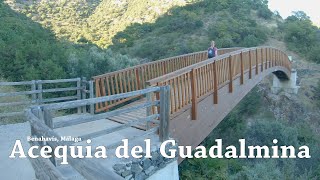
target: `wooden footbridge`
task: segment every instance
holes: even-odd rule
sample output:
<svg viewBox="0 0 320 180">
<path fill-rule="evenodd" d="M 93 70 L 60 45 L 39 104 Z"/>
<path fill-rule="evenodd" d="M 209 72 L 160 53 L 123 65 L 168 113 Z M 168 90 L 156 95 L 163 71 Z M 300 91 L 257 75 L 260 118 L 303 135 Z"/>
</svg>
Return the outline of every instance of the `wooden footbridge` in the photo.
<svg viewBox="0 0 320 180">
<path fill-rule="evenodd" d="M 244 49 L 238 48 L 222 49 L 218 51 L 219 56 L 211 59 L 207 59 L 207 52 L 205 51 L 174 57 L 137 66 L 93 77 L 95 84 L 95 91 L 97 97 L 115 94 L 144 89 L 150 87 L 170 86 L 170 122 L 170 135 L 179 141 L 179 144 L 197 146 L 251 89 L 266 76 L 273 72 L 279 79 L 287 79 L 290 77 L 291 65 L 287 55 L 281 50 L 270 47 L 245 48 Z M 127 98 L 116 101 L 112 101 L 96 104 L 96 112 L 107 111 L 120 105 L 130 102 L 132 98 Z M 159 94 L 154 94 L 144 98 L 138 102 L 145 101 L 159 100 Z M 126 117 L 117 116 L 112 119 L 119 122 L 125 122 Z M 159 108 L 154 108 L 146 110 L 148 114 L 154 114 Z M 132 106 L 137 103 L 136 101 L 125 106 Z"/>
<path fill-rule="evenodd" d="M 291 63 L 285 53 L 278 49 L 270 47 L 256 47 L 252 48 L 238 48 L 222 49 L 218 51 L 219 56 L 208 60 L 206 51 L 178 56 L 148 63 L 93 77 L 92 81 L 88 81 L 89 89 L 82 92 L 95 92 L 95 97 L 91 94 L 90 98 L 86 99 L 86 95 L 80 100 L 34 106 L 26 111 L 26 115 L 32 126 L 32 134 L 36 136 L 70 136 L 93 140 L 93 146 L 102 145 L 109 147 L 116 147 L 125 138 L 131 140 L 131 146 L 139 144 L 145 137 L 153 139 L 155 144 L 171 137 L 177 140 L 181 146 L 190 145 L 194 147 L 200 144 L 204 139 L 248 92 L 267 75 L 274 73 L 278 78 L 289 79 L 291 71 Z M 53 178 L 64 177 L 68 174 L 77 174 L 88 179 L 117 179 L 119 176 L 113 172 L 112 165 L 117 158 L 103 162 L 94 160 L 69 158 L 70 169 L 61 171 L 51 168 L 58 159 L 52 159 L 53 164 L 41 159 L 34 163 L 47 174 L 37 175 Z M 47 142 L 50 146 L 55 147 L 59 145 L 69 145 L 69 142 Z M 66 113 L 70 115 L 60 115 Z"/>
</svg>

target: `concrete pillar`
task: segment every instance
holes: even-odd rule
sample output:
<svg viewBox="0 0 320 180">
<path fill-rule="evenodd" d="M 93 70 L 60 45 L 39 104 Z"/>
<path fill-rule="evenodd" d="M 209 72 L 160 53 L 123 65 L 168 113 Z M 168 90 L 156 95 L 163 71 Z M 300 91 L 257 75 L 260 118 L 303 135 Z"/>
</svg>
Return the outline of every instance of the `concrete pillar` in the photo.
<svg viewBox="0 0 320 180">
<path fill-rule="evenodd" d="M 299 86 L 296 85 L 297 79 L 297 71 L 293 69 L 291 71 L 291 76 L 289 80 L 286 80 L 280 79 L 275 75 L 273 75 L 273 84 L 271 89 L 272 91 L 272 93 L 278 93 L 283 90 L 284 91 L 289 93 L 296 94 L 298 93 Z"/>
<path fill-rule="evenodd" d="M 150 176 L 147 180 L 179 180 L 178 164 L 177 160 L 168 164 L 163 168 L 159 170 Z"/>
</svg>

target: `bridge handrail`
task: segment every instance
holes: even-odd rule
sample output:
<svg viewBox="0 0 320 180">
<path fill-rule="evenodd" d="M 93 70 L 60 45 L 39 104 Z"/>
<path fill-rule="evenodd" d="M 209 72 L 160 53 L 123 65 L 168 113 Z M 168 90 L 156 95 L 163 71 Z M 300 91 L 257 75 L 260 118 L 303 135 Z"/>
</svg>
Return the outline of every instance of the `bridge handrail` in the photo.
<svg viewBox="0 0 320 180">
<path fill-rule="evenodd" d="M 173 59 L 189 56 L 198 54 L 202 54 L 203 53 L 207 55 L 207 51 L 205 50 L 206 51 L 202 51 L 185 54 L 180 55 L 166 58 L 158 60 L 145 63 L 134 66 L 119 70 L 103 74 L 91 77 L 94 79 L 104 77 L 107 75 L 112 75 L 120 73 L 124 71 L 129 70 L 135 69 L 140 67 L 154 64 L 166 61 Z M 223 54 L 234 51 L 239 49 L 243 49 L 243 47 L 234 47 L 232 48 L 224 48 L 218 49 L 218 54 Z"/>
<path fill-rule="evenodd" d="M 223 55 L 200 62 L 178 70 L 150 80 L 145 83 L 149 86 L 154 86 L 171 85 L 171 114 L 173 115 L 182 109 L 192 106 L 192 119 L 196 119 L 196 104 L 199 98 L 205 97 L 209 94 L 214 93 L 214 102 L 218 104 L 218 89 L 227 84 L 229 84 L 229 92 L 233 92 L 233 85 L 232 83 L 234 79 L 240 76 L 240 82 L 244 84 L 244 73 L 249 72 L 249 78 L 251 78 L 253 73 L 251 69 L 255 68 L 255 74 L 259 74 L 259 67 L 262 72 L 265 69 L 276 66 L 284 66 L 287 70 L 286 74 L 290 75 L 291 64 L 287 56 L 283 51 L 267 46 L 261 46 L 263 47 L 248 48 L 231 52 Z"/>
<path fill-rule="evenodd" d="M 24 90 L 17 91 L 13 92 L 8 92 L 0 93 L 0 97 L 12 97 L 24 95 L 29 95 L 31 99 L 18 101 L 2 102 L 0 103 L 0 107 L 8 106 L 29 105 L 49 103 L 54 102 L 58 102 L 86 98 L 86 84 L 88 83 L 85 78 L 73 78 L 71 79 L 67 79 L 45 80 L 37 80 L 18 82 L 0 82 L 0 86 L 17 86 L 24 87 Z M 56 97 L 45 98 L 43 95 L 45 93 L 54 93 L 57 92 L 75 92 L 75 95 L 67 95 Z M 42 86 L 45 84 L 58 84 L 60 83 L 69 83 L 68 87 L 58 88 L 46 88 Z M 7 117 L 21 115 L 24 113 L 21 111 L 15 111 L 17 112 L 12 112 L 0 113 L 0 117 Z M 81 108 L 77 109 L 80 113 Z M 69 84 L 74 83 L 76 84 Z"/>
<path fill-rule="evenodd" d="M 96 95 L 97 97 L 115 94 L 124 93 L 132 91 L 146 88 L 145 82 L 153 78 L 172 72 L 195 63 L 200 62 L 207 59 L 207 51 L 201 51 L 199 52 L 191 53 L 173 57 L 167 58 L 160 60 L 147 63 L 108 73 L 102 75 L 94 76 L 93 79 L 95 83 Z M 132 99 L 123 99 L 116 101 L 111 101 L 107 104 L 96 104 L 96 112 L 101 112 L 128 101 Z M 241 48 L 227 48 L 218 50 L 218 54 L 224 54 Z"/>
<path fill-rule="evenodd" d="M 68 161 L 71 166 L 82 175 L 86 178 L 91 179 L 98 179 L 96 178 L 105 179 L 119 179 L 119 177 L 114 175 L 108 170 L 102 167 L 98 164 L 90 159 L 82 158 L 73 158 L 68 155 L 69 157 Z M 50 128 L 44 124 L 42 120 L 36 115 L 32 109 L 26 109 L 25 112 L 26 117 L 30 123 L 32 131 L 32 136 L 42 137 L 59 137 L 59 135 Z M 40 157 L 36 159 L 38 159 L 39 166 L 44 169 L 43 170 L 46 175 L 50 179 L 63 179 L 65 178 L 62 174 L 49 159 L 45 159 Z M 58 146 L 64 146 L 71 145 L 71 143 L 67 141 L 47 141 L 46 143 L 54 149 Z M 33 144 L 36 145 L 41 146 L 41 144 Z M 33 159 L 30 160 L 33 161 Z"/>
<path fill-rule="evenodd" d="M 238 54 L 242 52 L 243 53 L 258 49 L 267 48 L 272 48 L 274 47 L 266 46 L 262 46 L 258 47 L 241 49 L 234 51 L 212 58 L 206 60 L 180 69 L 164 75 L 151 79 L 147 81 L 146 82 L 148 86 L 151 86 L 158 82 L 163 81 L 164 81 L 171 78 L 171 77 L 175 77 L 180 74 L 186 73 L 191 71 L 193 68 L 205 65 L 212 62 L 221 60 L 230 56 L 233 56 Z M 279 50 L 280 52 L 284 53 L 283 51 Z"/>
<path fill-rule="evenodd" d="M 37 106 L 33 106 L 25 110 L 25 115 L 31 126 L 31 132 L 32 136 L 42 137 L 60 137 L 53 129 L 58 128 L 65 127 L 99 120 L 135 111 L 142 108 L 146 108 L 154 106 L 159 106 L 161 110 L 154 114 L 148 114 L 146 110 L 147 117 L 139 117 L 135 118 L 131 121 L 104 129 L 79 136 L 82 140 L 86 140 L 113 133 L 139 124 L 140 123 L 146 123 L 146 131 L 141 134 L 132 136 L 126 138 L 133 141 L 136 138 L 143 137 L 154 133 L 159 132 L 159 141 L 163 142 L 169 138 L 169 96 L 170 86 L 163 86 L 161 87 L 153 87 L 137 91 L 130 92 L 103 97 L 79 100 L 60 103 L 49 104 Z M 150 94 L 151 93 L 160 93 L 160 99 L 156 101 L 148 101 L 144 103 L 111 111 L 105 113 L 95 114 L 87 116 L 77 116 L 76 119 L 61 121 L 53 121 L 53 114 L 58 110 L 75 108 L 102 102 L 109 101 L 121 98 L 146 94 Z M 94 161 L 89 159 L 73 158 L 69 158 L 70 165 L 77 171 L 86 178 L 91 179 L 120 179 L 118 176 Z M 50 158 L 51 162 L 46 159 L 42 159 L 41 164 L 50 169 L 44 169 L 45 173 L 54 179 L 55 176 L 61 177 L 60 173 L 52 164 L 56 163 L 55 158 Z M 58 146 L 67 146 L 72 144 L 72 142 L 64 141 L 47 141 L 47 145 L 51 146 L 53 150 Z M 108 145 L 108 148 L 113 148 L 120 145 L 123 142 L 117 142 Z"/>
<path fill-rule="evenodd" d="M 141 90 L 118 94 L 108 96 L 92 98 L 65 102 L 48 104 L 40 106 L 46 109 L 54 110 L 58 110 L 74 108 L 84 106 L 98 103 L 103 102 L 116 100 L 133 96 L 138 96 L 153 92 L 157 92 L 160 91 L 160 87 L 152 87 L 145 89 Z"/>
</svg>

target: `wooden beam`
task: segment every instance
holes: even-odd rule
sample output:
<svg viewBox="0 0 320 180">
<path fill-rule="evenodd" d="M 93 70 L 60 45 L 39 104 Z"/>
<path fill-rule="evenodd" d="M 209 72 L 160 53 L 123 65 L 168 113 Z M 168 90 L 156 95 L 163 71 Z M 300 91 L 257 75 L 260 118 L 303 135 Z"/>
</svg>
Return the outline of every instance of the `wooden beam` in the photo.
<svg viewBox="0 0 320 180">
<path fill-rule="evenodd" d="M 81 80 L 80 78 L 77 82 L 77 99 L 80 100 L 81 100 L 81 90 L 80 92 L 81 84 Z M 81 107 L 78 107 L 77 110 L 78 114 L 81 113 Z M 63 87 L 62 89 L 64 89 Z"/>
<path fill-rule="evenodd" d="M 249 50 L 249 79 L 252 79 L 252 59 L 251 50 Z"/>
<path fill-rule="evenodd" d="M 213 95 L 214 99 L 214 104 L 218 104 L 218 79 L 217 75 L 216 60 L 213 64 L 214 81 L 214 86 L 213 84 L 214 88 L 214 93 Z"/>
<path fill-rule="evenodd" d="M 50 110 L 45 108 L 43 109 L 44 117 L 44 121 L 46 125 L 52 129 L 53 129 L 53 123 L 52 114 Z"/>
<path fill-rule="evenodd" d="M 31 85 L 35 82 L 31 81 L 24 81 L 20 82 L 0 82 L 0 86 L 12 86 L 27 85 Z"/>
<path fill-rule="evenodd" d="M 61 101 L 72 100 L 76 100 L 79 98 L 76 96 L 68 96 L 66 97 L 53 98 L 47 99 L 42 100 L 42 103 L 54 102 Z"/>
<path fill-rule="evenodd" d="M 94 90 L 93 81 L 91 81 L 93 80 L 89 81 L 89 95 L 90 99 L 94 98 Z M 94 114 L 94 105 L 92 104 L 90 104 L 90 114 Z M 109 84 L 106 85 L 109 86 Z"/>
<path fill-rule="evenodd" d="M 264 59 L 263 52 L 263 48 L 261 48 L 261 72 L 263 72 L 264 66 Z"/>
<path fill-rule="evenodd" d="M 34 80 L 32 80 L 31 89 L 31 91 L 36 91 L 36 81 Z M 32 94 L 32 101 L 35 102 L 36 102 L 37 98 L 37 94 Z"/>
<path fill-rule="evenodd" d="M 4 113 L 0 113 L 0 118 L 3 117 L 8 117 L 12 116 L 23 115 L 23 114 L 22 110 L 21 112 L 16 112 Z"/>
<path fill-rule="evenodd" d="M 135 69 L 135 74 L 137 85 L 137 90 L 143 89 L 141 87 L 140 77 L 139 73 L 139 69 L 137 69 L 139 68 Z"/>
<path fill-rule="evenodd" d="M 241 72 L 240 81 L 241 86 L 244 82 L 244 65 L 243 60 L 244 62 L 243 57 L 243 52 L 241 52 L 240 55 L 240 74 Z"/>
<path fill-rule="evenodd" d="M 229 69 L 229 93 L 232 93 L 233 91 L 233 75 L 232 60 L 232 56 L 230 55 L 228 59 Z"/>
<path fill-rule="evenodd" d="M 82 92 L 81 99 L 87 99 L 86 95 L 87 81 L 86 77 L 82 77 L 81 82 L 81 90 Z M 83 106 L 82 109 L 82 113 L 86 113 L 86 106 Z"/>
<path fill-rule="evenodd" d="M 257 76 L 259 72 L 259 68 L 258 63 L 259 63 L 258 58 L 258 47 L 256 50 L 256 70 L 255 68 L 256 71 L 255 72 Z"/>
<path fill-rule="evenodd" d="M 153 114 L 155 115 L 151 115 L 144 118 L 139 118 L 124 124 L 119 125 L 111 128 L 99 131 L 84 135 L 83 135 L 79 137 L 83 140 L 91 139 L 104 135 L 110 134 L 115 132 L 118 131 L 134 126 L 138 125 L 138 124 L 151 121 L 159 117 L 159 114 Z"/>
<path fill-rule="evenodd" d="M 160 120 L 159 135 L 160 141 L 163 142 L 169 139 L 169 124 L 170 116 L 169 118 L 170 112 L 169 108 L 170 106 L 170 86 L 164 86 L 160 87 Z"/>
<path fill-rule="evenodd" d="M 69 153 L 69 150 L 67 155 L 68 161 L 69 164 L 83 176 L 87 179 L 92 180 L 118 179 L 123 179 L 122 177 L 116 174 L 108 169 L 104 168 L 99 164 L 90 159 L 84 158 L 72 158 Z M 59 135 L 40 121 L 31 111 L 32 110 L 28 109 L 25 112 L 26 117 L 29 121 L 34 130 L 37 134 L 42 135 L 45 137 L 59 137 Z M 47 141 L 47 144 L 54 148 L 58 146 L 67 146 L 71 145 L 71 143 L 66 141 Z"/>
<path fill-rule="evenodd" d="M 69 91 L 75 91 L 75 90 L 79 91 L 80 95 L 80 96 L 79 96 L 81 100 L 81 93 L 82 88 L 81 86 L 81 82 L 79 82 L 79 86 L 78 88 L 78 84 L 77 82 L 77 87 L 62 88 L 50 89 L 45 89 L 41 92 L 46 93 L 60 92 Z"/>
<path fill-rule="evenodd" d="M 22 101 L 18 102 L 12 102 L 4 103 L 0 103 L 0 107 L 6 106 L 10 106 L 25 105 L 29 105 L 33 103 L 36 103 L 36 101 Z"/>
<path fill-rule="evenodd" d="M 40 90 L 37 90 L 33 91 L 22 91 L 18 92 L 4 93 L 0 93 L 0 97 L 6 97 L 13 96 L 26 95 L 30 95 L 38 93 L 42 93 L 41 92 Z"/>
<path fill-rule="evenodd" d="M 82 116 L 78 118 L 71 121 L 70 120 L 66 121 L 61 121 L 54 123 L 54 128 L 59 128 L 74 125 L 78 124 L 85 123 L 111 117 L 126 113 L 151 106 L 155 106 L 159 104 L 159 101 L 152 101 L 154 102 L 149 102 L 141 104 L 135 106 L 129 107 L 123 109 L 119 109 L 112 111 L 104 113 L 98 114 L 96 114 L 92 116 Z"/>
<path fill-rule="evenodd" d="M 197 91 L 196 93 L 197 89 L 196 84 L 197 84 L 196 71 L 196 69 L 192 69 L 191 74 L 191 92 L 192 98 L 191 96 L 192 102 L 191 119 L 194 120 L 198 119 L 197 118 Z"/>
<path fill-rule="evenodd" d="M 42 85 L 43 84 L 56 83 L 62 83 L 71 82 L 75 82 L 80 80 L 80 78 L 75 78 L 71 79 L 64 79 L 50 80 L 41 80 Z"/>
<path fill-rule="evenodd" d="M 95 81 L 95 91 L 96 97 L 101 97 L 100 88 L 100 83 L 99 85 L 100 78 L 98 79 L 93 80 Z M 99 111 L 102 107 L 102 103 L 101 102 L 99 103 L 95 103 L 96 109 L 95 107 L 96 111 Z M 99 107 L 100 104 L 100 109 Z"/>
<path fill-rule="evenodd" d="M 89 99 L 72 101 L 66 102 L 49 104 L 45 105 L 47 107 L 52 109 L 53 110 L 60 110 L 65 109 L 76 108 L 80 106 L 88 105 L 112 100 L 128 98 L 134 96 L 140 96 L 148 93 L 151 92 L 159 91 L 160 89 L 160 87 L 150 87 L 150 88 L 126 93 L 118 94 L 102 97 L 95 98 Z"/>
<path fill-rule="evenodd" d="M 37 158 L 28 158 L 34 168 L 37 180 L 38 179 L 57 179 L 66 180 L 65 176 L 54 166 L 51 161 L 45 158 L 39 157 Z M 35 142 L 31 141 L 29 141 L 30 145 L 33 146 L 39 146 L 39 144 Z M 38 149 L 34 149 L 35 153 L 33 154 L 40 154 L 40 150 Z"/>
<path fill-rule="evenodd" d="M 265 59 L 265 69 L 269 68 L 268 67 L 268 48 L 265 48 L 266 53 L 265 54 L 266 58 Z"/>
</svg>

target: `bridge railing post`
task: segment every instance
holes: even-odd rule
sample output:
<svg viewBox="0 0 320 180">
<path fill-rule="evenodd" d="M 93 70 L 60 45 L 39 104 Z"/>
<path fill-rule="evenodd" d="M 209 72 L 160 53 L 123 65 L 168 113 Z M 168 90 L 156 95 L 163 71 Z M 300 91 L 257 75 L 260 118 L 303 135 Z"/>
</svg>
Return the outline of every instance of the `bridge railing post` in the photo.
<svg viewBox="0 0 320 180">
<path fill-rule="evenodd" d="M 37 88 L 39 91 L 37 98 L 38 104 L 42 104 L 43 102 L 43 98 L 42 85 L 42 81 L 41 80 L 37 80 L 36 83 L 38 87 Z"/>
<path fill-rule="evenodd" d="M 228 59 L 229 63 L 228 62 L 229 66 L 229 93 L 232 93 L 233 91 L 233 73 L 232 60 L 232 56 L 230 55 Z"/>
<path fill-rule="evenodd" d="M 90 100 L 92 98 L 94 98 L 94 87 L 92 79 L 90 82 L 89 80 L 89 96 Z M 94 114 L 94 104 L 90 104 L 90 114 Z"/>
<path fill-rule="evenodd" d="M 82 94 L 81 99 L 86 99 L 87 84 L 87 80 L 86 77 L 82 77 L 81 82 L 81 88 Z M 86 113 L 87 111 L 86 110 L 86 106 L 83 106 L 82 109 L 82 113 Z"/>
<path fill-rule="evenodd" d="M 259 67 L 258 63 L 259 65 L 258 56 L 258 50 L 257 48 L 255 53 L 256 55 L 255 59 L 256 61 L 256 65 L 255 74 L 258 75 L 259 71 Z"/>
<path fill-rule="evenodd" d="M 53 118 L 52 111 L 46 108 L 41 109 L 43 110 L 44 121 L 47 126 L 52 129 L 54 128 L 53 123 Z M 54 155 L 53 157 L 53 153 L 50 153 L 52 156 L 49 158 L 51 162 L 52 162 L 55 167 L 56 165 L 56 160 Z"/>
<path fill-rule="evenodd" d="M 253 78 L 252 77 L 252 59 L 251 50 L 249 50 L 249 79 Z"/>
<path fill-rule="evenodd" d="M 31 97 L 32 99 L 32 104 L 36 104 L 37 102 L 37 93 L 33 93 Z M 31 89 L 31 91 L 36 91 L 37 90 L 36 87 L 36 81 L 34 80 L 32 80 Z"/>
<path fill-rule="evenodd" d="M 140 76 L 139 72 L 139 68 L 136 68 L 135 71 L 136 81 L 137 85 L 137 89 L 135 90 L 139 90 L 143 88 L 141 88 Z"/>
<path fill-rule="evenodd" d="M 152 107 L 150 106 L 149 105 L 146 109 L 146 115 L 147 117 L 153 114 L 152 111 Z M 147 103 L 151 103 L 152 101 L 152 96 L 151 92 L 146 94 Z M 150 128 L 150 124 L 148 121 L 146 124 L 146 130 L 149 130 Z M 147 85 L 146 84 L 146 88 L 148 88 L 151 86 Z"/>
<path fill-rule="evenodd" d="M 169 128 L 170 108 L 169 110 L 170 104 L 170 86 L 161 86 L 160 89 L 160 113 L 159 111 L 160 117 L 159 136 L 161 142 L 163 142 L 169 139 Z"/>
<path fill-rule="evenodd" d="M 81 86 L 81 78 L 78 78 L 77 83 L 77 100 L 81 100 L 81 88 L 80 90 Z M 81 107 L 78 107 L 77 110 L 78 114 L 82 113 L 81 112 Z"/>
<path fill-rule="evenodd" d="M 243 52 L 241 52 L 240 55 L 240 68 L 241 72 L 240 81 L 241 86 L 244 82 L 244 65 L 243 60 L 244 62 L 243 57 Z M 232 80 L 232 77 L 229 79 Z M 230 62 L 231 64 L 231 61 Z"/>
<path fill-rule="evenodd" d="M 264 68 L 264 58 L 265 60 L 264 55 L 263 48 L 261 48 L 261 72 L 263 72 Z"/>
<path fill-rule="evenodd" d="M 217 75 L 216 60 L 213 64 L 214 82 L 214 86 L 213 84 L 214 90 L 214 104 L 218 104 L 218 79 Z"/>
<path fill-rule="evenodd" d="M 192 120 L 196 120 L 197 118 L 197 86 L 196 88 L 197 84 L 196 71 L 194 68 L 191 71 L 191 93 L 192 109 L 191 114 Z"/>
</svg>

